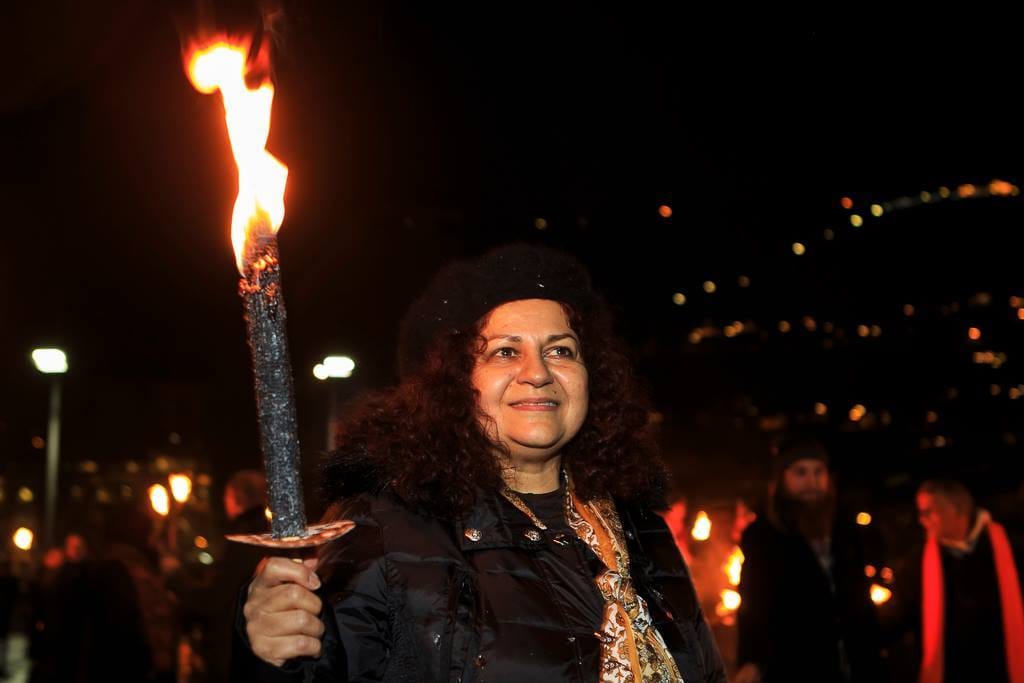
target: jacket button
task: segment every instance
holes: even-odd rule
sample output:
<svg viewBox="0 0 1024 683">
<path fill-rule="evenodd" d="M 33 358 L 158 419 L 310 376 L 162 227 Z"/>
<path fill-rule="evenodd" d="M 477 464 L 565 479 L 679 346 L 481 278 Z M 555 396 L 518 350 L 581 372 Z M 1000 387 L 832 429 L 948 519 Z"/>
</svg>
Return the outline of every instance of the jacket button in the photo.
<svg viewBox="0 0 1024 683">
<path fill-rule="evenodd" d="M 477 542 L 481 540 L 482 534 L 480 530 L 473 528 L 467 528 L 464 533 L 465 537 L 469 540 L 473 542 Z"/>
<path fill-rule="evenodd" d="M 477 667 L 481 667 L 485 666 L 486 662 L 485 658 L 482 654 L 478 654 L 475 659 L 474 662 Z"/>
<path fill-rule="evenodd" d="M 541 540 L 541 536 L 540 532 L 535 529 L 528 529 L 523 533 L 526 539 L 532 542 L 538 542 Z"/>
</svg>

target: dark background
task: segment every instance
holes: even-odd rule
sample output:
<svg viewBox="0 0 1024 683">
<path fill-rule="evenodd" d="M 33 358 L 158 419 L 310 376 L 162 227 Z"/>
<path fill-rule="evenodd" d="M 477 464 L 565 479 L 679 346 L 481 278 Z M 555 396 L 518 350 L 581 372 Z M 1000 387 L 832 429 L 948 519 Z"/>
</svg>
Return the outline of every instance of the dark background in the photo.
<svg viewBox="0 0 1024 683">
<path fill-rule="evenodd" d="M 782 428 L 811 427 L 828 441 L 847 496 L 859 503 L 909 508 L 917 480 L 938 473 L 961 476 L 984 497 L 1017 492 L 1021 480 L 1020 322 L 1009 297 L 1024 294 L 1020 196 L 984 197 L 993 178 L 1016 184 L 1024 167 L 1018 40 L 1005 16 L 939 15 L 905 20 L 842 7 L 835 16 L 726 7 L 698 12 L 678 4 L 321 2 L 286 4 L 270 150 L 290 167 L 286 217 L 280 236 L 307 480 L 323 443 L 329 390 L 340 400 L 393 382 L 395 334 L 401 314 L 440 263 L 509 241 L 528 240 L 559 246 L 581 256 L 616 309 L 621 330 L 656 401 L 663 443 L 681 491 L 696 501 L 755 495 L 768 471 L 768 443 Z M 42 492 L 43 452 L 31 440 L 46 433 L 48 383 L 30 365 L 33 346 L 62 345 L 72 364 L 64 383 L 62 497 L 76 484 L 80 498 L 117 480 L 129 459 L 155 475 L 158 456 L 211 475 L 214 492 L 233 469 L 260 464 L 250 370 L 227 226 L 236 183 L 218 97 L 201 96 L 184 79 L 180 50 L 181 7 L 156 2 L 31 3 L 15 9 L 2 52 L 6 82 L 0 102 L 0 474 L 7 507 L 23 484 Z M 310 369 L 327 353 L 348 353 L 359 363 L 354 377 L 331 388 L 313 378 Z M 974 363 L 972 353 L 988 350 L 1007 354 L 999 369 Z M 849 197 L 866 224 L 854 229 L 840 198 Z M 857 325 L 878 325 L 882 335 L 860 338 Z M 860 422 L 847 419 L 855 403 L 868 410 Z M 741 321 L 744 332 L 725 338 L 723 327 Z M 877 219 L 868 210 L 873 201 L 891 209 Z M 916 205 L 895 211 L 900 196 Z"/>
</svg>

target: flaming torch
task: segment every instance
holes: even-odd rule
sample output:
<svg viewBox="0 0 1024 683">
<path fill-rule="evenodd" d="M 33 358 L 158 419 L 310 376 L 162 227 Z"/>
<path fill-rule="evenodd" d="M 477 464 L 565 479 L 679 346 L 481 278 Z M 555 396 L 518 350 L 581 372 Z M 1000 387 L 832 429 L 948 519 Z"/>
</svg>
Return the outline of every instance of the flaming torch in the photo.
<svg viewBox="0 0 1024 683">
<path fill-rule="evenodd" d="M 233 540 L 277 547 L 317 545 L 348 531 L 353 525 L 348 522 L 307 528 L 303 502 L 292 373 L 286 333 L 286 311 L 282 293 L 280 263 L 276 234 L 284 219 L 284 193 L 289 169 L 266 150 L 274 91 L 269 69 L 269 42 L 263 41 L 251 60 L 251 39 L 218 38 L 192 47 L 186 55 L 188 77 L 195 88 L 205 94 L 221 91 L 229 140 L 238 171 L 238 192 L 231 217 L 231 235 L 237 267 L 242 277 L 238 288 L 244 304 L 249 346 L 252 354 L 257 408 L 272 520 L 271 536 L 237 536 Z M 258 83 L 254 89 L 249 86 L 255 79 Z"/>
</svg>

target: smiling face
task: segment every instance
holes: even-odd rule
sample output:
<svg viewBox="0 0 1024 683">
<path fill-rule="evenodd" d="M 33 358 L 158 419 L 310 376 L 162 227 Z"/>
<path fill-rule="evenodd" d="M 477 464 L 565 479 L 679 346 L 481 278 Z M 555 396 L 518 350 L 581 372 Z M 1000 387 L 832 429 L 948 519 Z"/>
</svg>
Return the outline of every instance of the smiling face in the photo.
<svg viewBox="0 0 1024 683">
<path fill-rule="evenodd" d="M 579 432 L 588 411 L 588 374 L 582 359 L 578 337 L 571 327 L 562 304 L 541 298 L 514 301 L 497 307 L 488 314 L 481 332 L 485 345 L 477 358 L 472 375 L 472 383 L 478 394 L 478 408 L 484 417 L 483 426 L 490 440 L 508 447 L 513 464 L 543 463 L 558 455 L 563 447 Z"/>
</svg>

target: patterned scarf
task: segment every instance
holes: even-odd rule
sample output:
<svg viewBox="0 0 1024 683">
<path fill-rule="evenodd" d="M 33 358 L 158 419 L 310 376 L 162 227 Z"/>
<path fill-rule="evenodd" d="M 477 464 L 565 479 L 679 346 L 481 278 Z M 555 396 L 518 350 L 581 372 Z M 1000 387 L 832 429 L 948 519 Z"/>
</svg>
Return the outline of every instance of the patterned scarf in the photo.
<svg viewBox="0 0 1024 683">
<path fill-rule="evenodd" d="M 596 577 L 595 582 L 605 602 L 602 625 L 598 636 L 601 642 L 600 683 L 685 683 L 661 635 L 653 624 L 645 600 L 635 592 L 630 573 L 630 561 L 622 527 L 613 502 L 607 497 L 584 503 L 576 496 L 570 479 L 567 484 L 566 517 L 568 524 L 604 563 L 606 570 Z"/>
</svg>

